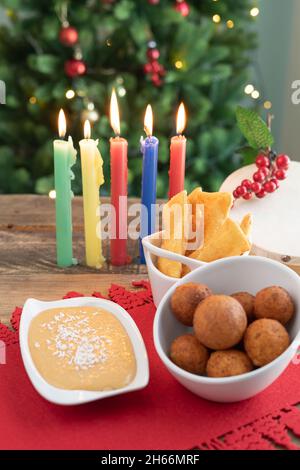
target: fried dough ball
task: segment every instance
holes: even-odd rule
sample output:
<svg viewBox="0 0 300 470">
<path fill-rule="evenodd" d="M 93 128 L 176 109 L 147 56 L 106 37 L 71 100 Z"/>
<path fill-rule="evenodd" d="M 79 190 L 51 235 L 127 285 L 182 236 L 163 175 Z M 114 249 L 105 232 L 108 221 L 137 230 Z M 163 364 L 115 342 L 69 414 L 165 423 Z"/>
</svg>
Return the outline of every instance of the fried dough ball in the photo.
<svg viewBox="0 0 300 470">
<path fill-rule="evenodd" d="M 276 286 L 272 286 L 261 290 L 256 294 L 254 305 L 254 309 L 255 317 L 259 319 L 262 318 L 270 318 L 278 321 L 284 325 L 291 319 L 295 311 L 295 307 L 292 299 L 290 295 L 286 290 L 281 287 Z"/>
<path fill-rule="evenodd" d="M 229 296 L 221 295 L 212 295 L 203 300 L 198 306 L 195 312 L 194 319 L 194 329 L 195 335 L 200 342 L 209 349 L 220 350 L 229 349 L 238 344 L 241 340 L 247 327 L 247 316 L 241 304 L 235 299 Z"/>
<path fill-rule="evenodd" d="M 193 321 L 194 313 L 196 308 L 201 301 L 212 294 L 212 292 L 206 285 L 193 283 L 188 283 L 177 287 L 177 288 L 171 298 L 171 307 L 174 314 L 177 319 L 183 324 L 187 326 L 193 326 Z"/>
<path fill-rule="evenodd" d="M 244 343 L 245 349 L 253 364 L 259 367 L 263 366 L 273 361 L 287 349 L 290 343 L 289 334 L 281 323 L 276 320 L 270 319 L 260 319 L 253 322 L 247 329 L 245 334 Z"/>
<path fill-rule="evenodd" d="M 244 374 L 253 370 L 253 366 L 250 359 L 244 352 L 232 349 L 229 350 L 213 352 L 210 357 L 207 364 L 207 373 L 208 377 L 213 377 L 217 378 L 234 376 Z"/>
<path fill-rule="evenodd" d="M 173 362 L 178 366 L 183 369 L 189 372 L 200 375 L 205 373 L 206 367 L 207 362 L 209 357 L 209 353 L 207 349 L 199 342 L 193 334 L 187 334 L 177 338 L 172 342 L 170 352 L 170 357 Z"/>
<path fill-rule="evenodd" d="M 254 320 L 254 303 L 255 297 L 249 293 L 247 292 L 239 292 L 231 295 L 231 297 L 235 298 L 236 300 L 240 302 L 246 313 L 248 319 L 248 323 L 249 323 Z"/>
</svg>

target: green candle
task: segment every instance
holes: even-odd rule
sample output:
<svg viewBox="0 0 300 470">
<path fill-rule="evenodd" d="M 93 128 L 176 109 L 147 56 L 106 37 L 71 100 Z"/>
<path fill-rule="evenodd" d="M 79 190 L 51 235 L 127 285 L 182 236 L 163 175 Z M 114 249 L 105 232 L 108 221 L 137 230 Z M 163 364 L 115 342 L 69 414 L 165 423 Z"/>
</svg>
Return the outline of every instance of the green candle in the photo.
<svg viewBox="0 0 300 470">
<path fill-rule="evenodd" d="M 59 135 L 61 139 L 54 141 L 54 170 L 55 180 L 56 202 L 56 238 L 57 260 L 58 266 L 63 267 L 71 266 L 75 261 L 73 258 L 72 235 L 72 200 L 73 194 L 71 190 L 71 180 L 75 178 L 71 168 L 76 160 L 76 154 L 71 137 L 67 140 L 61 140 L 65 137 L 66 131 L 66 122 L 63 110 L 60 110 L 59 117 Z"/>
</svg>

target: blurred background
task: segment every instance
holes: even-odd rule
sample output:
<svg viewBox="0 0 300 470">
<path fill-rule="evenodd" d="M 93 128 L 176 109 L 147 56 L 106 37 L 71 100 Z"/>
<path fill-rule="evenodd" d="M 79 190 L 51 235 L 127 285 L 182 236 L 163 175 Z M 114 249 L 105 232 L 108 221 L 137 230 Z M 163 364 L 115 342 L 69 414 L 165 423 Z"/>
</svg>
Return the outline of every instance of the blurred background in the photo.
<svg viewBox="0 0 300 470">
<path fill-rule="evenodd" d="M 186 185 L 188 190 L 198 185 L 207 190 L 217 190 L 226 176 L 236 168 L 248 161 L 238 153 L 243 143 L 235 118 L 237 104 L 256 108 L 264 119 L 269 111 L 275 116 L 273 123 L 275 150 L 287 153 L 295 160 L 300 160 L 298 123 L 300 119 L 299 107 L 291 104 L 291 83 L 300 78 L 300 57 L 298 53 L 300 2 L 296 0 L 112 0 L 0 0 L 0 79 L 6 82 L 6 105 L 0 105 L 0 193 L 33 193 L 48 194 L 53 188 L 53 166 L 52 143 L 57 134 L 57 114 L 62 106 L 67 114 L 68 130 L 78 150 L 78 142 L 82 137 L 84 120 L 89 118 L 93 126 L 93 138 L 100 138 L 100 148 L 104 159 L 106 182 L 102 193 L 109 194 L 109 139 L 112 134 L 108 118 L 108 106 L 112 87 L 116 88 L 121 111 L 122 133 L 129 141 L 129 194 L 140 195 L 142 162 L 139 147 L 146 104 L 151 103 L 154 111 L 155 133 L 160 141 L 158 187 L 158 197 L 166 196 L 168 187 L 169 139 L 175 132 L 176 109 L 183 100 L 189 113 L 186 134 L 188 141 Z M 74 193 L 81 193 L 79 160 L 75 170 Z"/>
</svg>

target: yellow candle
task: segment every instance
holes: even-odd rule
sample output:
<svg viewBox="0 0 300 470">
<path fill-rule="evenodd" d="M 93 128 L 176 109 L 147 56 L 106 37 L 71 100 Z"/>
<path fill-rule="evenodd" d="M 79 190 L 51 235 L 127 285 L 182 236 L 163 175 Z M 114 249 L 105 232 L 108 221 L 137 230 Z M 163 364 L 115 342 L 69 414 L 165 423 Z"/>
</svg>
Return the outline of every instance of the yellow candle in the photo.
<svg viewBox="0 0 300 470">
<path fill-rule="evenodd" d="M 100 216 L 100 186 L 104 183 L 103 168 L 103 161 L 100 153 L 98 149 L 98 140 L 91 139 L 91 129 L 89 121 L 86 119 L 84 126 L 84 139 L 80 142 L 82 176 L 83 194 L 84 216 L 85 238 L 86 264 L 91 267 L 100 268 L 103 266 L 104 258 L 102 252 L 101 227 Z"/>
</svg>

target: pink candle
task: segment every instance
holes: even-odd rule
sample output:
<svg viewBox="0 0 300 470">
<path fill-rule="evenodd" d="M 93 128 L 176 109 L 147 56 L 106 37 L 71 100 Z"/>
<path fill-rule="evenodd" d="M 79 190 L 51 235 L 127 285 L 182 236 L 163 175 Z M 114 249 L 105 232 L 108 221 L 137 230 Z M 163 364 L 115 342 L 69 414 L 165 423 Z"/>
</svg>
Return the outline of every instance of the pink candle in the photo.
<svg viewBox="0 0 300 470">
<path fill-rule="evenodd" d="M 169 198 L 171 198 L 177 194 L 184 190 L 185 171 L 186 149 L 186 138 L 182 134 L 184 130 L 186 123 L 186 115 L 184 105 L 182 102 L 178 109 L 177 120 L 177 135 L 171 139 L 170 154 L 169 184 Z"/>
<path fill-rule="evenodd" d="M 111 203 L 114 209 L 112 215 L 110 249 L 111 261 L 112 265 L 120 266 L 124 265 L 128 262 L 127 255 L 127 183 L 128 177 L 127 154 L 128 143 L 125 139 L 120 137 L 120 120 L 117 99 L 114 89 L 111 96 L 110 115 L 111 125 L 117 137 L 110 139 L 111 171 Z"/>
</svg>

